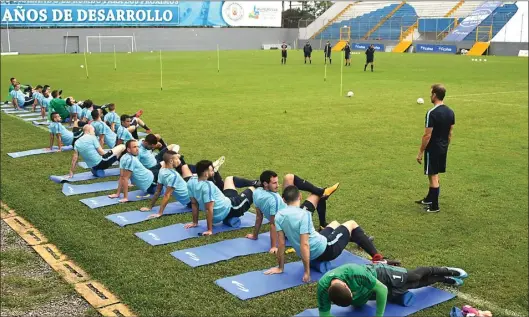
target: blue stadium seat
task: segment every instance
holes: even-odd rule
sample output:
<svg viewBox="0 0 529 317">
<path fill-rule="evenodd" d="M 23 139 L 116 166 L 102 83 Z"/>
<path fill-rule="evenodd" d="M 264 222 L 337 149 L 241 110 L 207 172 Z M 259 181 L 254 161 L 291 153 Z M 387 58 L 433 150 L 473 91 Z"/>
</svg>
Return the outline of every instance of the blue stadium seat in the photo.
<svg viewBox="0 0 529 317">
<path fill-rule="evenodd" d="M 482 22 L 479 26 L 492 26 L 492 39 L 507 23 L 514 15 L 517 12 L 518 8 L 515 4 L 504 4 L 496 9 L 493 13 Z M 476 41 L 476 30 L 468 35 L 464 40 L 469 41 Z M 478 41 L 485 41 L 489 40 L 488 35 L 484 32 L 480 32 L 479 35 Z"/>
<path fill-rule="evenodd" d="M 412 6 L 408 4 L 404 4 L 399 10 L 395 12 L 393 16 L 382 24 L 377 30 L 370 35 L 369 39 L 394 40 L 399 40 L 401 31 L 401 27 L 407 28 L 412 25 L 417 21 L 418 17 L 415 10 Z"/>
</svg>

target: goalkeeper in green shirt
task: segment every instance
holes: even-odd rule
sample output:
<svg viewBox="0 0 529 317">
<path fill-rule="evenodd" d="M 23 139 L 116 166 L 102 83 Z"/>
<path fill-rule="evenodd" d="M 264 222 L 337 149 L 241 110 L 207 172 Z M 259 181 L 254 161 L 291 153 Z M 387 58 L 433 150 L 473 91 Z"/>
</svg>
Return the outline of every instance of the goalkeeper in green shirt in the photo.
<svg viewBox="0 0 529 317">
<path fill-rule="evenodd" d="M 363 306 L 371 299 L 376 299 L 376 316 L 380 317 L 384 315 L 387 300 L 393 301 L 411 289 L 421 288 L 439 282 L 451 285 L 461 286 L 464 278 L 469 276 L 463 269 L 448 267 L 420 267 L 410 270 L 385 264 L 367 264 L 363 265 L 353 264 L 346 264 L 328 272 L 322 276 L 318 283 L 317 294 L 319 316 L 332 316 L 330 312 L 332 303 L 342 307 L 352 306 L 357 307 Z"/>
</svg>

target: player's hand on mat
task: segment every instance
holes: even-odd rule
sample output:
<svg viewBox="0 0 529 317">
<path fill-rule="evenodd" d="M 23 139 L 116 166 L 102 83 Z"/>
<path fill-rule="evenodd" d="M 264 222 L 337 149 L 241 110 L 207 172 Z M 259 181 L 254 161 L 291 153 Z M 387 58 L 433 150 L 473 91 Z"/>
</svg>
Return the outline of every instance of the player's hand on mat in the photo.
<svg viewBox="0 0 529 317">
<path fill-rule="evenodd" d="M 47 148 L 49 147 L 45 148 L 46 151 L 51 151 L 51 148 Z"/>
<path fill-rule="evenodd" d="M 189 223 L 185 225 L 184 228 L 187 229 L 191 228 L 196 227 L 199 225 L 195 223 Z"/>
<path fill-rule="evenodd" d="M 148 216 L 148 219 L 151 219 L 160 217 L 161 215 L 157 213 L 153 214 L 152 214 Z"/>
<path fill-rule="evenodd" d="M 143 212 L 149 211 L 152 209 L 148 207 L 143 207 L 139 210 Z"/>
<path fill-rule="evenodd" d="M 302 280 L 305 284 L 306 283 L 310 282 L 311 278 L 310 276 L 310 272 L 308 273 L 304 273 Z"/>
<path fill-rule="evenodd" d="M 275 268 L 272 268 L 264 272 L 265 275 L 268 275 L 279 274 L 283 273 L 283 270 L 278 267 L 273 267 Z"/>
<path fill-rule="evenodd" d="M 62 152 L 62 148 L 58 148 L 57 151 L 58 152 Z"/>
<path fill-rule="evenodd" d="M 209 230 L 204 232 L 203 231 L 202 236 L 208 236 L 213 234 L 212 231 Z"/>
<path fill-rule="evenodd" d="M 129 201 L 128 198 L 123 198 L 118 201 L 121 203 L 125 203 Z"/>
<path fill-rule="evenodd" d="M 257 240 L 257 236 L 256 236 L 252 234 L 248 234 L 247 233 L 246 238 L 253 240 Z"/>
<path fill-rule="evenodd" d="M 72 178 L 74 174 L 73 175 L 73 171 L 70 171 L 68 175 L 67 174 L 66 178 Z"/>
<path fill-rule="evenodd" d="M 111 194 L 107 196 L 110 198 L 117 198 L 120 196 L 117 194 Z"/>
<path fill-rule="evenodd" d="M 422 164 L 423 154 L 422 152 L 419 152 L 416 158 L 417 162 L 420 164 Z"/>
<path fill-rule="evenodd" d="M 278 250 L 278 248 L 276 247 L 272 247 L 271 249 L 270 247 L 269 253 L 272 254 L 277 254 Z"/>
</svg>

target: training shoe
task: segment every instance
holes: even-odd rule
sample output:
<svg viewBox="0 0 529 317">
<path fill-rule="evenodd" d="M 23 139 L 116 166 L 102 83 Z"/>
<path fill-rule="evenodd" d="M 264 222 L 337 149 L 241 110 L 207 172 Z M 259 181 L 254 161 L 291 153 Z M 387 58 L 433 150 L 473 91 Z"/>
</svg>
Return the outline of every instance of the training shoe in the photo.
<svg viewBox="0 0 529 317">
<path fill-rule="evenodd" d="M 143 110 L 141 109 L 137 111 L 134 116 L 138 118 L 143 114 Z"/>
<path fill-rule="evenodd" d="M 330 187 L 325 188 L 324 191 L 322 198 L 327 198 L 335 192 L 338 188 L 340 184 L 341 183 L 336 183 L 336 184 Z"/>
<path fill-rule="evenodd" d="M 425 198 L 415 201 L 415 203 L 423 205 L 429 205 L 433 203 L 431 202 L 426 200 L 426 198 Z"/>
<path fill-rule="evenodd" d="M 464 283 L 465 282 L 461 279 L 456 277 L 447 277 L 448 280 L 452 280 L 453 282 L 453 283 L 449 285 L 457 286 L 458 286 L 458 287 L 463 285 Z"/>
<path fill-rule="evenodd" d="M 468 277 L 468 273 L 462 269 L 460 268 L 450 267 L 446 267 L 448 270 L 457 272 L 460 275 L 456 276 L 456 277 L 460 279 L 464 279 Z"/>
<path fill-rule="evenodd" d="M 440 211 L 440 208 L 438 207 L 434 208 L 430 205 L 426 205 L 425 209 L 424 210 L 425 212 L 430 213 L 436 213 Z"/>
<path fill-rule="evenodd" d="M 218 171 L 223 164 L 224 164 L 225 160 L 225 156 L 222 156 L 217 159 L 217 160 L 213 162 L 214 172 L 218 172 Z"/>
</svg>

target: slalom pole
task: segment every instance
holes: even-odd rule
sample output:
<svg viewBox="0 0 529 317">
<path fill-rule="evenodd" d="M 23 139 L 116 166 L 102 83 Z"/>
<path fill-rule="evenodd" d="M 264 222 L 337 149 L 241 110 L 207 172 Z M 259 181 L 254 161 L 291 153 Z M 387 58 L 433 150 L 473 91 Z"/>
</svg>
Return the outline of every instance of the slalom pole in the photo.
<svg viewBox="0 0 529 317">
<path fill-rule="evenodd" d="M 344 57 L 344 53 L 342 50 L 342 57 L 341 68 L 340 85 L 340 96 L 342 96 L 343 90 L 343 71 Z"/>
<path fill-rule="evenodd" d="M 159 50 L 160 64 L 160 89 L 163 90 L 163 76 L 162 59 L 162 52 L 163 51 Z"/>
<path fill-rule="evenodd" d="M 86 75 L 87 79 L 89 78 L 88 69 L 86 54 L 86 50 L 84 53 L 84 57 L 85 65 Z"/>
<path fill-rule="evenodd" d="M 117 70 L 117 62 L 116 55 L 115 44 L 114 46 L 114 70 Z"/>
</svg>

